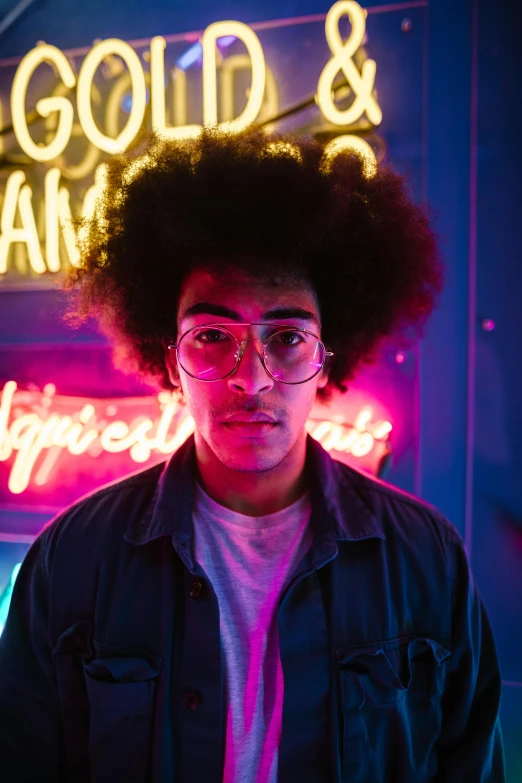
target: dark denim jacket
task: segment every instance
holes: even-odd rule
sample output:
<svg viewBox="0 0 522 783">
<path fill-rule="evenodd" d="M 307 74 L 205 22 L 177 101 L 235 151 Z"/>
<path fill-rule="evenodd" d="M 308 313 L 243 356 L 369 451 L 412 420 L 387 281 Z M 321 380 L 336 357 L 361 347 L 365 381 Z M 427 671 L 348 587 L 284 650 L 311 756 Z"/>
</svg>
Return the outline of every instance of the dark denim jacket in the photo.
<svg viewBox="0 0 522 783">
<path fill-rule="evenodd" d="M 208 578 L 193 558 L 192 499 L 195 453 L 192 436 L 169 461 L 101 490 L 72 506 L 46 527 L 27 553 L 13 592 L 11 607 L 0 643 L 0 768 L 5 783 L 86 783 L 221 783 L 224 757 L 224 708 L 223 667 L 217 599 Z M 429 505 L 333 460 L 309 435 L 307 457 L 311 478 L 313 547 L 297 568 L 279 604 L 279 637 L 285 689 L 278 779 L 280 783 L 502 783 L 505 779 L 502 739 L 498 716 L 501 680 L 490 624 L 471 574 L 462 540 L 455 528 Z"/>
</svg>

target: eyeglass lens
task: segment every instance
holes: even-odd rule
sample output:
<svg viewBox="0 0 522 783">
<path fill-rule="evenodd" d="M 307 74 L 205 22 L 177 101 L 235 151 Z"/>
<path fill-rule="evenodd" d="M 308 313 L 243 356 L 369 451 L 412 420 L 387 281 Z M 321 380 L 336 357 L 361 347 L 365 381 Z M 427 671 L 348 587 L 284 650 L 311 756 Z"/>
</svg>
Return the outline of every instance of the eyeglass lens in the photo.
<svg viewBox="0 0 522 783">
<path fill-rule="evenodd" d="M 225 330 L 215 327 L 201 327 L 189 331 L 182 339 L 178 347 L 178 359 L 182 367 L 193 377 L 203 380 L 218 380 L 233 372 L 237 362 L 238 344 L 231 334 Z M 321 342 L 312 335 L 300 330 L 293 330 L 275 332 L 269 340 L 265 350 L 265 363 L 268 370 L 273 377 L 281 382 L 298 383 L 309 380 L 317 374 L 324 362 L 324 350 Z"/>
</svg>

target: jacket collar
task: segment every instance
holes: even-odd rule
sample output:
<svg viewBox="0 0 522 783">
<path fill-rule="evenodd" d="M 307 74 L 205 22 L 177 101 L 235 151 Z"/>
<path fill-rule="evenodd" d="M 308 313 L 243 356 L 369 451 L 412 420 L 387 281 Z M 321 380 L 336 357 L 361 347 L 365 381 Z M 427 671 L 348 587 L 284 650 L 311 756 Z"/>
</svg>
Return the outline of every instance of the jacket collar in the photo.
<svg viewBox="0 0 522 783">
<path fill-rule="evenodd" d="M 307 463 L 310 472 L 312 511 L 312 522 L 316 537 L 331 540 L 357 540 L 374 537 L 385 538 L 382 522 L 375 514 L 370 505 L 367 495 L 361 487 L 369 478 L 361 478 L 358 472 L 334 460 L 315 439 L 307 434 Z M 165 535 L 172 536 L 177 548 L 186 552 L 188 560 L 192 561 L 191 545 L 193 532 L 192 513 L 196 460 L 194 436 L 192 434 L 165 464 L 150 505 L 147 512 L 134 519 L 127 529 L 124 537 L 130 543 L 142 545 Z"/>
</svg>

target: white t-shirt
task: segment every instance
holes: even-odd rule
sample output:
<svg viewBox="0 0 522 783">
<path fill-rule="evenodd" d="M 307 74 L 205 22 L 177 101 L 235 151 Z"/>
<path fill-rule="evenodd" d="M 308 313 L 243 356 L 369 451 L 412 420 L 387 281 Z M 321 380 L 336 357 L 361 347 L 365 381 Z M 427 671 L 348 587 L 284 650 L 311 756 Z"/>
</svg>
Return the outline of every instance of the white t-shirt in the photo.
<svg viewBox="0 0 522 783">
<path fill-rule="evenodd" d="M 270 515 L 255 517 L 237 513 L 218 504 L 196 483 L 194 501 L 195 558 L 207 575 L 217 595 L 220 614 L 220 628 L 225 667 L 226 742 L 223 783 L 277 783 L 278 751 L 281 737 L 284 684 L 279 649 L 278 608 L 281 596 L 298 564 L 312 546 L 312 536 L 309 524 L 311 507 L 309 491 L 288 507 Z"/>
</svg>

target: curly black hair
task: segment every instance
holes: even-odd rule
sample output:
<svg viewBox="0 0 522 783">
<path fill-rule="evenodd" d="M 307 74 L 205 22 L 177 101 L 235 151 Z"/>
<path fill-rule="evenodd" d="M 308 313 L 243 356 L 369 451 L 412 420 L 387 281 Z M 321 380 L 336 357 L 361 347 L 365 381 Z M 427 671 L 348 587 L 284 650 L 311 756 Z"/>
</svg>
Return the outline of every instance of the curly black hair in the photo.
<svg viewBox="0 0 522 783">
<path fill-rule="evenodd" d="M 149 134 L 131 150 L 107 161 L 107 181 L 94 218 L 84 225 L 80 264 L 71 270 L 64 287 L 76 290 L 66 316 L 69 323 L 82 324 L 90 315 L 96 317 L 103 332 L 114 341 L 116 366 L 140 374 L 145 381 L 168 390 L 173 389 L 167 370 L 166 345 L 176 334 L 177 306 L 183 280 L 196 266 L 215 270 L 220 277 L 233 268 L 257 277 L 277 276 L 309 284 L 317 295 L 322 323 L 322 339 L 335 354 L 329 366 L 329 384 L 317 394 L 325 402 L 334 388 L 344 391 L 360 365 L 374 360 L 386 336 L 406 334 L 418 338 L 442 288 L 443 274 L 439 247 L 425 207 L 415 204 L 401 175 L 381 162 L 371 177 L 360 154 L 345 150 L 327 162 L 322 144 L 313 140 L 254 131 L 233 135 L 206 128 L 196 140 L 173 141 Z"/>
</svg>

